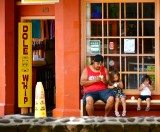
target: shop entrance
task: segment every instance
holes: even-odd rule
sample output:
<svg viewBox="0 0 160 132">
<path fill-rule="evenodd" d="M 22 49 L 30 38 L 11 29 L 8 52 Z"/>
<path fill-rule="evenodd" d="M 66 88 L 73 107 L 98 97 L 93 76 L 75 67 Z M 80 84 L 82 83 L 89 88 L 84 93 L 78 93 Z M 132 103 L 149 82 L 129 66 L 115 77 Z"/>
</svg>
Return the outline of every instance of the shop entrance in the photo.
<svg viewBox="0 0 160 132">
<path fill-rule="evenodd" d="M 32 59 L 32 91 L 32 113 L 34 113 L 35 99 L 35 91 L 36 83 L 38 82 L 42 82 L 44 88 L 45 94 L 46 107 L 47 113 L 47 117 L 49 113 L 50 115 L 50 117 L 55 104 L 55 59 L 55 21 L 54 17 L 29 17 L 25 17 L 20 20 L 23 22 L 28 22 L 32 23 Z"/>
</svg>

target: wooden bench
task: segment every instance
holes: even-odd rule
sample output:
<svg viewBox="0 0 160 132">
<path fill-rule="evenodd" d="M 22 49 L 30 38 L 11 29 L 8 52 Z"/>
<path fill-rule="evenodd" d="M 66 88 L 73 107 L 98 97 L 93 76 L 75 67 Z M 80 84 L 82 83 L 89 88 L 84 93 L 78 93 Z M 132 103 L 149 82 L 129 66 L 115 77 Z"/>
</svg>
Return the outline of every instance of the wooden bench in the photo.
<svg viewBox="0 0 160 132">
<path fill-rule="evenodd" d="M 84 104 L 83 105 L 83 101 L 81 98 L 80 102 L 81 106 L 80 105 L 81 109 L 80 107 L 81 116 L 86 116 L 87 115 L 86 112 Z M 137 100 L 135 100 L 127 99 L 126 101 L 126 105 L 137 105 Z M 151 100 L 151 105 L 160 105 L 160 100 Z M 94 105 L 105 105 L 105 103 L 103 101 L 99 100 L 97 102 L 96 101 Z M 146 105 L 146 101 L 142 101 L 141 105 L 142 103 L 142 105 Z"/>
</svg>

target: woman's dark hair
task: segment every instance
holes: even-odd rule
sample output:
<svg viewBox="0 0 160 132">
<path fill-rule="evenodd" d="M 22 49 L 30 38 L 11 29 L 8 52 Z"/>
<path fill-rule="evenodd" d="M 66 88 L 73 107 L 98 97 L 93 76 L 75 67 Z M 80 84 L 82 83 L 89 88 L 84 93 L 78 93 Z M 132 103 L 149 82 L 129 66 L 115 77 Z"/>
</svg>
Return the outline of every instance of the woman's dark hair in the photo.
<svg viewBox="0 0 160 132">
<path fill-rule="evenodd" d="M 118 70 L 117 69 L 113 69 L 109 75 L 109 85 L 113 85 L 114 81 L 114 76 L 116 73 L 119 79 L 118 82 L 120 79 L 120 75 Z"/>
<path fill-rule="evenodd" d="M 150 86 L 152 83 L 151 79 L 149 75 L 144 75 L 142 78 L 142 84 L 147 78 L 149 81 Z"/>
</svg>

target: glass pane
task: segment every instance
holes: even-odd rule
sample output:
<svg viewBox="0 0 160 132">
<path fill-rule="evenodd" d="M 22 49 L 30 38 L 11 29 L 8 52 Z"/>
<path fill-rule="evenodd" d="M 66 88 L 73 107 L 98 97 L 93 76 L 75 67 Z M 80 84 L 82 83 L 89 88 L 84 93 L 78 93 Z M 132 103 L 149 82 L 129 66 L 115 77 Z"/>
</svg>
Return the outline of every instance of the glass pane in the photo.
<svg viewBox="0 0 160 132">
<path fill-rule="evenodd" d="M 102 22 L 100 21 L 91 21 L 91 36 L 102 36 Z"/>
<path fill-rule="evenodd" d="M 107 24 L 108 26 L 107 21 L 104 21 L 104 26 L 103 24 L 104 28 L 103 26 L 104 32 L 104 36 L 108 36 L 107 30 L 108 32 L 107 28 L 108 30 Z"/>
<path fill-rule="evenodd" d="M 109 62 L 108 64 L 109 57 L 104 56 L 104 65 L 109 71 Z"/>
<path fill-rule="evenodd" d="M 105 38 L 104 41 L 104 54 L 108 54 L 109 53 L 108 46 L 109 48 L 108 43 L 108 39 Z"/>
<path fill-rule="evenodd" d="M 86 51 L 87 54 L 102 54 L 102 39 L 98 38 L 96 39 L 92 38 L 94 39 L 87 39 L 86 42 L 87 42 Z"/>
<path fill-rule="evenodd" d="M 121 18 L 124 18 L 124 3 L 121 3 Z"/>
<path fill-rule="evenodd" d="M 136 74 L 124 74 L 126 75 L 122 75 L 122 80 L 125 81 L 126 81 L 126 86 L 124 86 L 128 89 L 137 89 L 138 87 L 138 77 L 137 79 L 138 75 Z"/>
<path fill-rule="evenodd" d="M 139 77 L 139 86 L 142 82 L 142 79 L 144 75 L 147 75 L 145 74 L 140 74 Z"/>
<path fill-rule="evenodd" d="M 120 61 L 120 58 L 118 57 L 109 57 L 109 71 L 112 71 L 114 69 L 118 69 L 120 72 L 120 63 L 119 65 Z"/>
<path fill-rule="evenodd" d="M 109 25 L 108 30 L 109 36 L 119 36 L 119 21 L 109 21 Z"/>
<path fill-rule="evenodd" d="M 145 57 L 144 58 L 144 66 L 147 70 L 148 72 L 148 68 L 155 66 L 155 57 L 153 56 L 147 56 Z"/>
<path fill-rule="evenodd" d="M 139 57 L 139 70 L 137 71 L 141 72 L 145 72 L 146 70 L 146 66 L 144 64 L 144 57 Z M 143 64 L 143 65 L 142 66 L 142 64 Z"/>
<path fill-rule="evenodd" d="M 142 36 L 142 21 L 139 21 L 139 36 Z"/>
<path fill-rule="evenodd" d="M 137 22 L 135 21 L 127 21 L 126 24 L 126 36 L 137 36 Z"/>
<path fill-rule="evenodd" d="M 106 20 L 107 16 L 107 3 L 104 3 L 103 10 L 104 8 L 104 17 Z"/>
<path fill-rule="evenodd" d="M 143 6 L 143 18 L 155 18 L 155 7 L 154 3 L 144 3 Z"/>
<path fill-rule="evenodd" d="M 144 21 L 144 28 L 143 32 L 144 36 L 154 36 L 155 34 L 155 26 L 154 21 Z"/>
<path fill-rule="evenodd" d="M 155 89 L 155 74 L 151 74 L 148 76 L 150 76 L 152 83 L 153 88 Z"/>
<path fill-rule="evenodd" d="M 109 3 L 108 6 L 108 17 L 111 18 L 119 18 L 119 3 Z"/>
<path fill-rule="evenodd" d="M 126 32 L 125 28 L 124 28 L 126 24 L 125 25 L 124 21 L 121 21 L 121 36 L 126 36 Z"/>
<path fill-rule="evenodd" d="M 122 54 L 126 53 L 129 54 L 133 54 L 137 53 L 137 39 L 131 38 L 127 39 L 122 39 L 121 43 L 122 41 L 122 46 L 121 49 L 122 47 L 121 52 Z"/>
<path fill-rule="evenodd" d="M 122 66 L 122 71 L 126 71 L 126 67 L 127 63 L 126 61 L 126 57 L 122 57 L 121 68 Z"/>
<path fill-rule="evenodd" d="M 101 19 L 102 17 L 102 4 L 100 3 L 92 3 L 91 6 L 91 18 L 94 19 Z"/>
<path fill-rule="evenodd" d="M 150 54 L 154 54 L 155 52 L 155 39 L 151 38 L 146 38 L 148 39 L 144 39 L 144 49 L 143 49 L 145 54 L 148 54 L 146 53 Z"/>
<path fill-rule="evenodd" d="M 109 54 L 116 54 L 120 53 L 119 50 L 120 50 L 119 39 L 109 39 L 109 46 L 108 44 L 109 48 Z"/>
<path fill-rule="evenodd" d="M 139 54 L 142 54 L 142 39 L 140 37 L 139 42 Z"/>
<path fill-rule="evenodd" d="M 137 18 L 137 4 L 135 3 L 127 3 L 126 6 L 126 18 Z"/>
<path fill-rule="evenodd" d="M 140 3 L 138 4 L 139 8 L 138 12 L 139 18 L 142 18 L 142 3 Z"/>
</svg>

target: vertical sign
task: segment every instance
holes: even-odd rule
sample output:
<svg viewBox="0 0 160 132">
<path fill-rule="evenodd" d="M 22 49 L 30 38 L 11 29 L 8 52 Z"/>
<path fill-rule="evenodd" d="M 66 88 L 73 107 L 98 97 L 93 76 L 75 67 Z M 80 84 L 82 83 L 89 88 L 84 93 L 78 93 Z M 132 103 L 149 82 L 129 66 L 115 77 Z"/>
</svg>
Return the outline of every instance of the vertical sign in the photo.
<svg viewBox="0 0 160 132">
<path fill-rule="evenodd" d="M 31 23 L 19 23 L 18 26 L 18 107 L 32 107 L 32 27 Z"/>
</svg>

